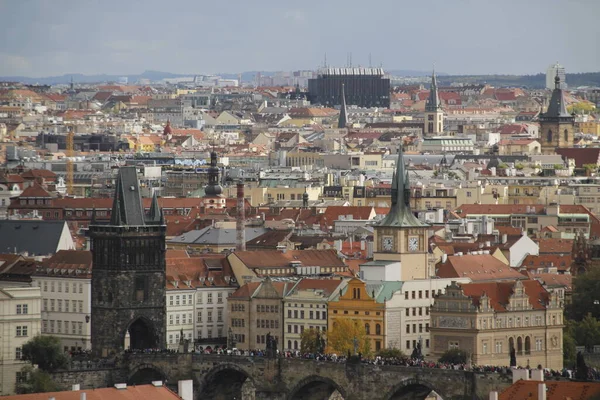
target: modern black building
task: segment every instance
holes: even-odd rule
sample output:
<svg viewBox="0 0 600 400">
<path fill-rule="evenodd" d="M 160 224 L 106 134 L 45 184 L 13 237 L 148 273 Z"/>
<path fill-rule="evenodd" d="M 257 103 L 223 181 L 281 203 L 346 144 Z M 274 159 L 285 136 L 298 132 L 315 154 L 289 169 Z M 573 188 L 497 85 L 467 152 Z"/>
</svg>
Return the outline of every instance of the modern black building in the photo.
<svg viewBox="0 0 600 400">
<path fill-rule="evenodd" d="M 117 181 L 110 223 L 106 225 L 97 225 L 94 216 L 89 228 L 93 261 L 91 311 L 92 351 L 98 356 L 104 357 L 120 353 L 124 350 L 126 336 L 129 332 L 129 348 L 134 349 L 164 348 L 166 327 L 166 305 L 165 301 L 166 281 L 165 241 L 166 227 L 156 196 L 152 200 L 149 215 L 145 214 L 141 198 L 136 167 L 121 167 Z"/>
<path fill-rule="evenodd" d="M 344 87 L 346 104 L 362 107 L 390 107 L 390 80 L 384 77 L 384 72 L 382 68 L 327 68 L 319 71 L 317 78 L 309 79 L 308 86 L 308 100 L 312 103 L 330 107 L 342 105 L 342 84 Z"/>
<path fill-rule="evenodd" d="M 73 139 L 74 150 L 79 151 L 88 151 L 93 150 L 103 152 L 115 152 L 121 150 L 129 150 L 129 143 L 124 140 L 120 140 L 118 136 L 107 134 L 85 134 L 83 135 L 75 135 Z M 67 139 L 66 135 L 56 134 L 50 134 L 42 132 L 37 135 L 36 142 L 38 146 L 43 146 L 47 144 L 57 144 L 58 150 L 66 150 L 67 144 L 66 145 Z"/>
</svg>

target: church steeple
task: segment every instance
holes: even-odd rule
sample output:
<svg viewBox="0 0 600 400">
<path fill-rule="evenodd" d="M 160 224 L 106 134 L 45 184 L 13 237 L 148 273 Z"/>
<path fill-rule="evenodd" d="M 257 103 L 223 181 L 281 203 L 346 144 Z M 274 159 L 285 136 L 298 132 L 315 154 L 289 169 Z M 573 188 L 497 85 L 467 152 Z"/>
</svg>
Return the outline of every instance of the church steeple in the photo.
<svg viewBox="0 0 600 400">
<path fill-rule="evenodd" d="M 347 109 L 345 95 L 345 86 L 342 82 L 341 90 L 341 94 L 342 104 L 341 104 L 339 117 L 338 124 L 338 129 L 341 129 L 346 128 L 347 124 L 348 124 Z"/>
<path fill-rule="evenodd" d="M 222 192 L 222 188 L 219 183 L 219 169 L 217 165 L 217 161 L 218 157 L 216 151 L 212 150 L 210 154 L 210 166 L 208 170 L 208 184 L 205 189 L 205 196 L 219 196 Z"/>
<path fill-rule="evenodd" d="M 539 118 L 540 126 L 540 134 L 542 154 L 556 154 L 556 148 L 564 148 L 573 147 L 575 117 L 567 112 L 566 102 L 559 75 L 555 75 L 555 85 L 546 113 L 540 114 Z"/>
<path fill-rule="evenodd" d="M 441 102 L 439 96 L 436 76 L 433 70 L 431 78 L 431 83 L 428 100 L 426 100 L 424 118 L 425 118 L 423 130 L 424 136 L 431 136 L 443 134 L 443 123 L 444 116 Z"/>
<path fill-rule="evenodd" d="M 398 160 L 396 164 L 396 169 L 393 175 L 391 193 L 391 206 L 387 215 L 378 225 L 384 227 L 424 227 L 428 226 L 415 217 L 410 208 L 410 184 L 407 170 L 405 168 L 402 150 L 400 146 L 398 156 Z"/>
<path fill-rule="evenodd" d="M 436 112 L 442 109 L 441 103 L 440 103 L 436 76 L 433 70 L 431 80 L 431 85 L 428 99 L 426 102 L 425 110 L 428 112 Z"/>
</svg>

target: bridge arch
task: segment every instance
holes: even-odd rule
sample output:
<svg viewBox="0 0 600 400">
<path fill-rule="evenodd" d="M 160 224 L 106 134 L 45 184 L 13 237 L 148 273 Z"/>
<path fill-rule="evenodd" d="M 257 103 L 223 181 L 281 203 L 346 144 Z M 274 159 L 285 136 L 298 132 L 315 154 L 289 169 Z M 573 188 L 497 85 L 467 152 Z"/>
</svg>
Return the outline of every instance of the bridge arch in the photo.
<svg viewBox="0 0 600 400">
<path fill-rule="evenodd" d="M 392 400 L 415 399 L 415 391 L 418 391 L 417 395 L 422 394 L 424 400 L 431 391 L 435 391 L 443 399 L 447 399 L 445 393 L 429 382 L 421 379 L 409 378 L 410 379 L 405 379 L 393 386 L 391 390 L 383 397 L 383 400 Z"/>
<path fill-rule="evenodd" d="M 161 381 L 166 382 L 168 376 L 163 369 L 151 363 L 144 363 L 136 366 L 132 369 L 128 375 L 127 383 L 130 385 L 137 384 L 149 384 L 153 381 Z"/>
<path fill-rule="evenodd" d="M 334 392 L 337 390 L 343 398 L 346 398 L 346 390 L 341 386 L 331 379 L 329 378 L 317 375 L 311 375 L 304 378 L 297 383 L 289 393 L 287 400 L 313 399 L 318 397 L 311 396 L 315 391 L 328 392 L 327 399 Z"/>
<path fill-rule="evenodd" d="M 253 379 L 251 373 L 246 370 L 242 367 L 233 363 L 224 363 L 214 367 L 204 374 L 198 380 L 198 388 L 199 398 L 208 398 L 218 400 L 227 400 L 235 398 L 242 398 L 242 392 L 246 391 L 254 391 L 256 387 Z"/>
</svg>

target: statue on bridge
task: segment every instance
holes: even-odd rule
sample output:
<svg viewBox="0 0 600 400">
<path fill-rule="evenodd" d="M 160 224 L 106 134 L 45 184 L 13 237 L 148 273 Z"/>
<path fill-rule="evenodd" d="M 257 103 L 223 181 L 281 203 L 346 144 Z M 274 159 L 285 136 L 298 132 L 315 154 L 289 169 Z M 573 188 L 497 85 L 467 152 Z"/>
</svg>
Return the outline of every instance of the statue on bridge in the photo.
<svg viewBox="0 0 600 400">
<path fill-rule="evenodd" d="M 510 351 L 510 367 L 516 367 L 517 365 L 515 348 L 513 346 Z"/>
<path fill-rule="evenodd" d="M 414 360 L 418 360 L 420 361 L 424 359 L 422 352 L 421 342 L 420 339 L 417 343 L 417 344 L 413 350 L 411 357 Z"/>
<path fill-rule="evenodd" d="M 276 357 L 277 355 L 277 339 L 268 332 L 266 336 L 266 351 L 267 357 L 272 358 Z"/>
</svg>

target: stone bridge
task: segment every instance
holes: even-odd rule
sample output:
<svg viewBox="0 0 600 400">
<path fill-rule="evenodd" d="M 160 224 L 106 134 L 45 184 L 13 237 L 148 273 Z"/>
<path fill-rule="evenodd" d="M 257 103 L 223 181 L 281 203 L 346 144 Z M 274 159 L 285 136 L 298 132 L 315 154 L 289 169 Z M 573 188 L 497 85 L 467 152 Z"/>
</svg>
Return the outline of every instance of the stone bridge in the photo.
<svg viewBox="0 0 600 400">
<path fill-rule="evenodd" d="M 193 379 L 195 399 L 286 400 L 342 398 L 346 400 L 386 400 L 423 399 L 433 390 L 445 400 L 462 400 L 487 399 L 491 390 L 499 390 L 511 384 L 511 377 L 495 373 L 477 373 L 469 371 L 393 366 L 324 362 L 291 358 L 269 358 L 218 355 L 157 353 L 153 354 L 125 354 L 112 368 L 62 371 L 55 374 L 55 378 L 66 386 L 77 382 L 84 388 L 108 386 L 116 383 L 141 384 L 157 380 L 166 381 L 169 386 L 176 387 L 177 381 Z"/>
</svg>

